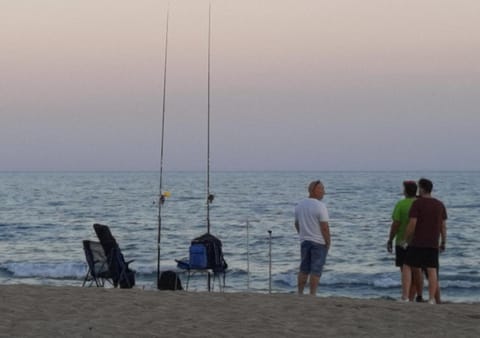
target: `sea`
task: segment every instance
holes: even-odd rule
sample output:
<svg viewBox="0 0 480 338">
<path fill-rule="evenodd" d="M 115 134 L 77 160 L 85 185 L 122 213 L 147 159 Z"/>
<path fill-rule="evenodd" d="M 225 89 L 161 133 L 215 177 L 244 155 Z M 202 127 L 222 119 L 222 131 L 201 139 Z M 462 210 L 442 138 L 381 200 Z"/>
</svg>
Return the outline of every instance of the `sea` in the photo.
<svg viewBox="0 0 480 338">
<path fill-rule="evenodd" d="M 447 247 L 440 257 L 440 278 L 442 297 L 445 302 L 480 303 L 479 253 L 480 249 L 480 172 L 395 171 L 391 172 L 332 171 L 328 172 L 273 172 L 211 172 L 209 190 L 215 197 L 209 208 L 211 232 L 222 241 L 225 259 L 228 264 L 225 292 L 295 293 L 300 252 L 298 236 L 294 228 L 294 206 L 307 195 L 307 186 L 310 181 L 319 179 L 324 182 L 326 193 L 324 200 L 329 210 L 332 244 L 318 290 L 318 297 L 332 296 L 375 299 L 399 299 L 401 286 L 399 269 L 394 266 L 394 255 L 387 252 L 386 246 L 393 207 L 402 197 L 402 181 L 427 177 L 434 182 L 433 195 L 443 201 L 447 209 Z M 204 172 L 163 172 L 162 191 L 171 193 L 161 208 L 161 231 L 159 231 L 159 172 L 0 172 L 0 284 L 65 285 L 81 287 L 87 270 L 82 240 L 97 240 L 92 224 L 97 223 L 108 225 L 120 246 L 126 260 L 134 260 L 130 265 L 136 272 L 136 288 L 156 289 L 158 247 L 161 270 L 178 270 L 184 285 L 186 276 L 177 269 L 175 260 L 187 257 L 191 240 L 207 232 L 207 178 Z M 189 292 L 206 292 L 206 276 L 194 275 L 189 284 Z"/>
</svg>

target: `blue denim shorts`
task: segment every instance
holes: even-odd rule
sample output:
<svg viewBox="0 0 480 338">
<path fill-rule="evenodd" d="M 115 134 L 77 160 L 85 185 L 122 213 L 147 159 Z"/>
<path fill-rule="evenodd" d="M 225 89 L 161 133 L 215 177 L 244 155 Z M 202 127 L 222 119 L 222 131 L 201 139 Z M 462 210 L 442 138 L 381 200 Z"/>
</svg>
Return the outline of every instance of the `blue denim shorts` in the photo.
<svg viewBox="0 0 480 338">
<path fill-rule="evenodd" d="M 321 276 L 326 260 L 328 250 L 326 245 L 321 244 L 306 240 L 301 243 L 301 257 L 300 272 L 307 274 L 313 274 L 319 276 Z"/>
</svg>

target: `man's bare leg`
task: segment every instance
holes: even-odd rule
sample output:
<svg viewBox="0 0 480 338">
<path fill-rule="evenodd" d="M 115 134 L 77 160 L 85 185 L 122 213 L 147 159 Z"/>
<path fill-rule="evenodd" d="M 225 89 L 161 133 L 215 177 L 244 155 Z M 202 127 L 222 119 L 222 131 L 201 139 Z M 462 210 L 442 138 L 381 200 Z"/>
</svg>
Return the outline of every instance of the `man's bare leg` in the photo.
<svg viewBox="0 0 480 338">
<path fill-rule="evenodd" d="M 441 299 L 440 286 L 438 278 L 437 279 L 437 290 L 435 294 L 435 300 L 437 304 L 441 304 Z"/>
<path fill-rule="evenodd" d="M 414 301 L 415 299 L 415 297 L 417 293 L 416 288 L 416 284 L 413 279 L 411 286 L 412 287 L 410 287 L 408 299 L 411 301 Z"/>
<path fill-rule="evenodd" d="M 412 301 L 414 301 L 415 292 L 418 296 L 422 296 L 423 286 L 423 277 L 421 268 L 416 268 L 412 267 L 411 269 L 413 278 L 410 293 L 411 298 L 408 298 Z M 411 293 L 413 289 L 414 293 Z"/>
<path fill-rule="evenodd" d="M 311 274 L 310 277 L 310 295 L 316 296 L 317 290 L 318 285 L 320 280 L 320 276 Z"/>
<path fill-rule="evenodd" d="M 439 293 L 439 288 L 436 268 L 427 268 L 429 289 L 429 302 L 431 301 L 435 301 L 437 293 L 437 290 Z"/>
<path fill-rule="evenodd" d="M 412 271 L 409 265 L 403 265 L 402 272 L 402 300 L 408 300 L 411 285 L 412 281 Z"/>
<path fill-rule="evenodd" d="M 304 291 L 304 288 L 306 284 L 308 278 L 308 274 L 302 273 L 304 272 L 300 272 L 299 271 L 297 280 L 298 290 L 298 294 L 302 295 Z"/>
</svg>

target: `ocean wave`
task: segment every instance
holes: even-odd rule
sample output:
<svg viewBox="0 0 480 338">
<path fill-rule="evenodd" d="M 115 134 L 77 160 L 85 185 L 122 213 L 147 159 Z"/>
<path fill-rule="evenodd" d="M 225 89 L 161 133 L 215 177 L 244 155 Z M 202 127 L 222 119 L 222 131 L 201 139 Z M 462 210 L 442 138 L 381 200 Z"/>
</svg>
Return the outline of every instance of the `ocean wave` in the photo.
<svg viewBox="0 0 480 338">
<path fill-rule="evenodd" d="M 440 280 L 440 284 L 441 288 L 454 289 L 480 289 L 480 282 L 476 281 L 462 280 Z"/>
<path fill-rule="evenodd" d="M 396 286 L 401 284 L 389 278 L 376 279 L 360 274 L 334 274 L 326 272 L 322 275 L 320 283 L 325 286 L 336 287 L 371 286 L 384 288 L 388 288 Z M 296 287 L 297 283 L 297 275 L 296 271 L 291 273 L 284 273 L 276 275 L 273 277 L 275 284 L 287 287 Z"/>
<path fill-rule="evenodd" d="M 87 272 L 87 264 L 78 262 L 74 263 L 65 262 L 61 263 L 40 263 L 16 262 L 14 263 L 8 263 L 0 264 L 0 274 L 17 278 L 36 278 L 59 279 L 83 279 Z M 136 271 L 137 278 L 149 280 L 156 276 L 156 264 L 154 265 L 147 264 L 143 265 L 136 264 L 134 262 L 129 266 Z M 232 269 L 227 272 L 230 277 L 235 279 L 246 275 L 245 271 L 241 269 Z M 168 264 L 162 263 L 161 266 L 161 271 L 173 270 L 174 271 L 183 272 L 176 265 L 169 262 Z"/>
<path fill-rule="evenodd" d="M 399 278 L 395 279 L 388 277 L 383 277 L 385 278 L 381 278 L 373 280 L 372 285 L 377 288 L 395 288 L 401 286 L 401 283 Z"/>
<path fill-rule="evenodd" d="M 1 265 L 0 268 L 1 268 L 14 277 L 21 278 L 35 277 L 57 279 L 66 279 L 64 278 L 80 279 L 84 277 L 87 271 L 87 267 L 86 264 L 78 263 L 34 263 L 23 262 L 19 263 L 6 263 Z"/>
<path fill-rule="evenodd" d="M 376 289 L 389 289 L 401 287 L 400 275 L 397 279 L 390 276 L 373 275 L 373 276 L 356 274 L 348 275 L 332 275 L 325 274 L 321 279 L 320 284 L 331 288 L 362 287 L 372 287 Z M 442 280 L 440 282 L 442 289 L 480 289 L 480 283 L 476 280 L 470 280 L 466 278 L 459 277 L 458 279 Z M 293 288 L 297 286 L 297 277 L 296 273 L 291 273 L 289 274 L 280 274 L 273 277 L 275 283 L 279 286 Z M 425 281 L 426 286 L 429 281 Z"/>
<path fill-rule="evenodd" d="M 87 265 L 79 262 L 75 263 L 61 262 L 63 263 L 37 263 L 17 262 L 15 263 L 5 263 L 0 265 L 0 276 L 18 278 L 36 278 L 57 280 L 66 279 L 82 280 L 85 276 L 87 271 Z M 383 290 L 396 289 L 401 287 L 400 275 L 398 278 L 388 274 L 375 274 L 371 275 L 365 274 L 336 274 L 327 272 L 322 276 L 321 285 L 330 289 L 352 289 L 359 288 L 364 290 L 369 289 Z M 457 278 L 442 279 L 440 282 L 442 290 L 470 290 L 480 290 L 480 282 L 476 279 L 470 279 L 465 276 L 457 276 Z M 277 273 L 272 276 L 272 281 L 277 288 L 284 289 L 295 289 L 297 285 L 297 274 L 294 270 L 282 273 Z M 133 262 L 132 267 L 137 273 L 137 280 L 142 281 L 156 280 L 156 266 L 150 265 L 142 265 L 136 266 Z M 230 285 L 235 286 L 242 285 L 248 273 L 243 269 L 234 268 L 227 271 L 227 279 Z M 259 276 L 255 274 L 251 274 L 251 278 L 252 282 L 258 282 L 267 281 L 268 275 Z M 162 264 L 161 271 L 171 270 L 181 272 L 176 265 L 170 264 Z"/>
</svg>

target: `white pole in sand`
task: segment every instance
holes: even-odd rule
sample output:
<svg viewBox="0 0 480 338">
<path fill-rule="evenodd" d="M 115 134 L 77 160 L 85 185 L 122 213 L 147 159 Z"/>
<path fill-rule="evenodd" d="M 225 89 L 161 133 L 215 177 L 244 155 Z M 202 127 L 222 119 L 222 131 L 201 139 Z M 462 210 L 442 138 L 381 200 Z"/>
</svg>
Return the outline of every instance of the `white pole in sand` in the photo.
<svg viewBox="0 0 480 338">
<path fill-rule="evenodd" d="M 272 288 L 272 231 L 270 230 L 268 230 L 269 236 L 269 294 L 271 294 Z"/>
<path fill-rule="evenodd" d="M 250 271 L 249 252 L 249 221 L 247 218 L 246 223 L 247 243 L 246 241 L 247 249 L 247 291 L 251 290 L 250 289 Z"/>
</svg>

